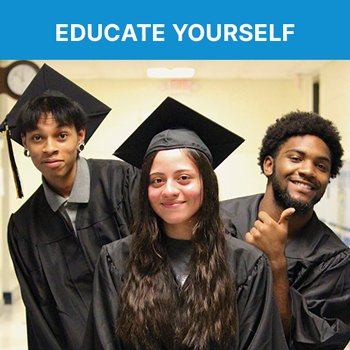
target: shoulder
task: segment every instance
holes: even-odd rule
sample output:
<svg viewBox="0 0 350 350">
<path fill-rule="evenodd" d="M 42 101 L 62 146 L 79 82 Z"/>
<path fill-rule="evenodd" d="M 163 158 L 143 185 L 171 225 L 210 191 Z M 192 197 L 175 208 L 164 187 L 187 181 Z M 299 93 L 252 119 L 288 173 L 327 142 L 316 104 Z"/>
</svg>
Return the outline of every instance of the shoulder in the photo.
<svg viewBox="0 0 350 350">
<path fill-rule="evenodd" d="M 12 214 L 10 220 L 12 221 L 16 221 L 27 220 L 29 217 L 32 220 L 35 214 L 36 210 L 39 210 L 43 205 L 47 205 L 47 203 L 42 185 L 40 185 L 38 189 L 33 193 L 14 214 Z"/>
<path fill-rule="evenodd" d="M 325 290 L 329 290 L 328 286 L 332 286 L 333 289 L 332 294 L 336 290 L 341 291 L 346 288 L 348 277 L 350 274 L 350 249 L 328 226 L 318 219 L 315 213 L 306 228 L 292 239 L 288 241 L 286 249 L 286 255 L 288 263 L 288 273 L 290 277 L 290 282 L 293 287 L 298 290 L 304 289 L 303 294 L 312 293 L 320 293 Z M 312 286 L 323 280 L 329 281 L 321 288 L 313 288 Z"/>
<path fill-rule="evenodd" d="M 87 162 L 88 162 L 91 178 L 91 188 L 94 190 L 99 188 L 108 189 L 109 194 L 106 196 L 114 196 L 118 194 L 118 197 L 122 196 L 119 192 L 126 188 L 128 188 L 138 183 L 140 174 L 140 170 L 134 167 L 126 162 L 118 160 L 108 159 L 88 159 Z"/>
<path fill-rule="evenodd" d="M 248 196 L 231 199 L 220 202 L 220 215 L 224 225 L 227 232 L 238 238 L 243 239 L 246 232 L 250 230 L 257 218 L 258 212 L 259 204 L 264 194 L 256 194 L 254 195 Z"/>
<path fill-rule="evenodd" d="M 135 168 L 134 167 L 126 162 L 115 159 L 87 159 L 87 162 L 89 166 L 90 171 L 92 171 L 97 172 L 102 170 L 107 171 L 114 171 L 118 170 L 119 171 L 123 171 L 131 169 Z"/>
<path fill-rule="evenodd" d="M 309 264 L 314 263 L 319 263 L 324 264 L 325 261 L 341 255 L 342 256 L 350 254 L 350 249 L 331 228 L 326 225 L 325 223 L 318 219 L 317 215 L 314 213 L 313 217 L 300 233 L 288 242 L 286 252 L 288 258 L 296 260 L 306 260 Z"/>
<path fill-rule="evenodd" d="M 261 270 L 264 270 L 267 266 L 267 260 L 263 253 L 259 250 L 253 246 L 239 239 L 227 235 L 226 239 L 228 258 L 229 263 L 232 268 L 236 281 L 237 289 L 240 285 L 244 284 L 251 278 Z"/>
<path fill-rule="evenodd" d="M 237 210 L 247 210 L 247 206 L 248 208 L 256 203 L 260 202 L 261 198 L 262 198 L 263 194 L 256 194 L 254 195 L 239 197 L 235 198 L 226 200 L 220 202 L 220 210 L 224 212 L 227 211 L 231 212 L 233 211 L 237 212 Z"/>
<path fill-rule="evenodd" d="M 350 249 L 333 230 L 329 227 L 323 222 L 317 219 L 318 221 L 318 231 L 320 235 L 319 241 L 320 243 L 317 255 L 321 257 L 320 262 L 327 260 L 332 260 L 338 263 L 343 260 L 350 262 Z M 350 269 L 350 264 L 348 266 Z"/>
<path fill-rule="evenodd" d="M 331 247 L 331 249 L 334 248 L 338 247 L 340 249 L 345 249 L 350 250 L 350 249 L 340 238 L 332 229 L 323 222 L 317 218 L 319 229 L 322 233 L 324 235 L 327 237 L 327 241 L 328 243 Z"/>
<path fill-rule="evenodd" d="M 107 257 L 113 265 L 117 266 L 121 266 L 125 261 L 129 254 L 131 244 L 132 240 L 132 236 L 131 235 L 126 237 L 112 242 L 103 246 L 101 252 L 101 256 Z"/>
<path fill-rule="evenodd" d="M 51 209 L 48 204 L 44 192 L 42 184 L 29 199 L 14 213 L 10 217 L 8 223 L 8 241 L 11 246 L 11 242 L 13 242 L 18 240 L 24 243 L 25 242 L 30 243 L 34 240 L 35 242 L 39 231 L 32 227 L 37 227 L 42 221 L 43 217 L 47 217 L 47 212 L 52 210 Z"/>
</svg>

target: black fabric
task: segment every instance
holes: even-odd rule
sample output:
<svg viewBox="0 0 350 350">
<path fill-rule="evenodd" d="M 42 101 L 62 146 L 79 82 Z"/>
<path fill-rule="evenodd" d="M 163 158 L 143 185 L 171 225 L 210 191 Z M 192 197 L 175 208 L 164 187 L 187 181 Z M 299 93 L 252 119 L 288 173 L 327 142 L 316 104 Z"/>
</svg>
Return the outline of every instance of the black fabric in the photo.
<svg viewBox="0 0 350 350">
<path fill-rule="evenodd" d="M 9 248 L 21 289 L 22 297 L 26 307 L 29 350 L 79 350 L 84 335 L 91 299 L 94 268 L 102 245 L 106 244 L 128 235 L 128 227 L 133 218 L 132 201 L 138 186 L 139 172 L 126 163 L 114 160 L 92 160 L 88 161 L 90 173 L 90 200 L 88 204 L 79 204 L 76 220 L 76 235 L 66 224 L 59 212 L 54 213 L 47 203 L 42 184 L 38 189 L 18 211 L 10 217 L 8 229 L 8 238 Z"/>
<path fill-rule="evenodd" d="M 310 349 L 331 350 L 344 349 L 350 339 L 350 250 L 330 228 L 320 221 L 314 213 L 311 220 L 299 234 L 287 242 L 286 253 L 288 265 L 288 275 L 293 318 L 291 349 Z M 227 230 L 233 232 L 239 239 L 244 239 L 245 233 L 249 231 L 257 218 L 259 204 L 263 194 L 223 201 L 221 205 L 221 214 Z"/>
<path fill-rule="evenodd" d="M 164 235 L 165 244 L 170 265 L 175 278 L 178 285 L 181 286 L 183 285 L 189 273 L 188 269 L 188 265 L 191 257 L 192 247 L 192 240 L 183 240 L 167 237 L 169 236 Z"/>
<path fill-rule="evenodd" d="M 157 151 L 174 149 L 181 148 L 188 148 L 197 150 L 205 154 L 209 160 L 212 165 L 213 161 L 212 155 L 209 149 L 195 132 L 191 130 L 179 128 L 180 129 L 167 129 L 155 135 L 150 142 L 144 157 L 146 157 L 150 154 Z"/>
<path fill-rule="evenodd" d="M 273 297 L 272 280 L 270 268 L 264 256 L 255 248 L 233 237 L 227 236 L 228 259 L 235 276 L 237 299 L 237 316 L 239 324 L 239 329 L 237 339 L 230 349 L 268 350 L 267 349 L 283 350 L 287 348 L 281 324 Z M 118 302 L 123 280 L 124 273 L 132 237 L 129 237 L 107 245 L 102 248 L 94 279 L 94 285 L 93 302 L 89 319 L 89 325 L 84 349 L 112 350 L 131 349 L 122 344 L 120 340 L 115 338 L 116 317 L 119 306 Z"/>
<path fill-rule="evenodd" d="M 50 91 L 54 94 L 58 91 L 72 100 L 78 102 L 85 112 L 87 119 L 85 139 L 85 143 L 87 142 L 99 126 L 110 111 L 110 107 L 109 107 L 86 91 L 62 75 L 46 64 L 44 64 L 28 86 L 4 120 L 0 125 L 0 131 L 3 131 L 5 123 L 7 123 L 11 130 L 11 138 L 22 146 L 22 142 L 20 133 L 16 126 L 19 114 L 24 105 L 30 100 Z"/>
<path fill-rule="evenodd" d="M 238 147 L 244 142 L 244 139 L 234 133 L 179 102 L 173 98 L 167 97 L 151 114 L 125 141 L 114 153 L 114 155 L 141 169 L 145 155 L 150 151 L 189 147 L 197 149 L 205 153 L 212 161 L 213 168 L 216 168 L 222 162 Z M 168 138 L 169 133 L 163 134 L 162 132 L 169 129 L 185 129 L 190 130 L 195 133 L 198 137 L 193 137 L 193 133 L 189 136 L 179 138 L 172 132 L 171 138 Z M 151 141 L 158 133 L 162 133 L 156 140 Z"/>
</svg>

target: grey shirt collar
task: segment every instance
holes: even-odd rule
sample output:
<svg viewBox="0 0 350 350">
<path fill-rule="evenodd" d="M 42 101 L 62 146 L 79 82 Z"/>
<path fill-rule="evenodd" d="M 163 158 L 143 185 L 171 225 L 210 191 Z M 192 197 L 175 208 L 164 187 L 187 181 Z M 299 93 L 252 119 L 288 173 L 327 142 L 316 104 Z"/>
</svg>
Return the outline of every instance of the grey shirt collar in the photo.
<svg viewBox="0 0 350 350">
<path fill-rule="evenodd" d="M 43 177 L 42 179 L 45 196 L 51 209 L 55 212 L 66 202 L 71 203 L 88 203 L 90 194 L 90 174 L 88 164 L 85 158 L 78 157 L 77 162 L 77 171 L 71 193 L 68 199 L 61 196 L 52 190 L 47 183 Z"/>
</svg>

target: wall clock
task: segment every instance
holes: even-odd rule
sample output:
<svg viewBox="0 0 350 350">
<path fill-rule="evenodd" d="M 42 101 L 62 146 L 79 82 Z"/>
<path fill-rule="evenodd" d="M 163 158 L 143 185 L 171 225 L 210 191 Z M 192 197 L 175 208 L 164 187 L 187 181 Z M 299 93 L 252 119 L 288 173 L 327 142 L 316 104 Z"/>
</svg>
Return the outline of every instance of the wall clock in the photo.
<svg viewBox="0 0 350 350">
<path fill-rule="evenodd" d="M 0 68 L 0 93 L 6 93 L 13 98 L 18 99 L 32 80 L 39 70 L 39 68 L 34 62 L 25 60 L 20 60 L 12 63 L 8 66 L 4 68 Z"/>
</svg>

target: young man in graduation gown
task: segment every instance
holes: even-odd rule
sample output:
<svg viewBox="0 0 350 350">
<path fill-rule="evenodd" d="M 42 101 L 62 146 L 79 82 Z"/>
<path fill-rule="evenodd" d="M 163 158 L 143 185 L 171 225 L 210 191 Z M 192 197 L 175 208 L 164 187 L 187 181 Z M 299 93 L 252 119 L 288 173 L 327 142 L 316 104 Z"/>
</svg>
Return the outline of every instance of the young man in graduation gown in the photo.
<svg viewBox="0 0 350 350">
<path fill-rule="evenodd" d="M 80 348 L 84 336 L 91 299 L 93 275 L 96 261 L 102 245 L 126 236 L 129 232 L 128 228 L 133 218 L 132 205 L 133 191 L 137 190 L 138 172 L 124 161 L 85 159 L 79 155 L 88 139 L 109 111 L 108 107 L 46 65 L 44 65 L 5 120 L 8 125 L 17 125 L 12 131 L 12 139 L 25 145 L 25 154 L 29 154 L 34 164 L 42 174 L 42 184 L 36 191 L 10 219 L 8 227 L 8 244 L 26 309 L 29 350 L 76 350 Z"/>
<path fill-rule="evenodd" d="M 297 111 L 291 113 L 279 119 L 268 128 L 260 149 L 259 164 L 267 179 L 266 193 L 221 202 L 221 213 L 227 228 L 243 239 L 262 250 L 269 259 L 273 273 L 274 289 L 286 336 L 290 343 L 290 349 L 324 349 L 332 350 L 343 349 L 350 340 L 350 250 L 333 231 L 318 219 L 313 207 L 322 197 L 331 178 L 336 177 L 342 165 L 343 152 L 338 131 L 332 123 L 315 114 Z"/>
</svg>

